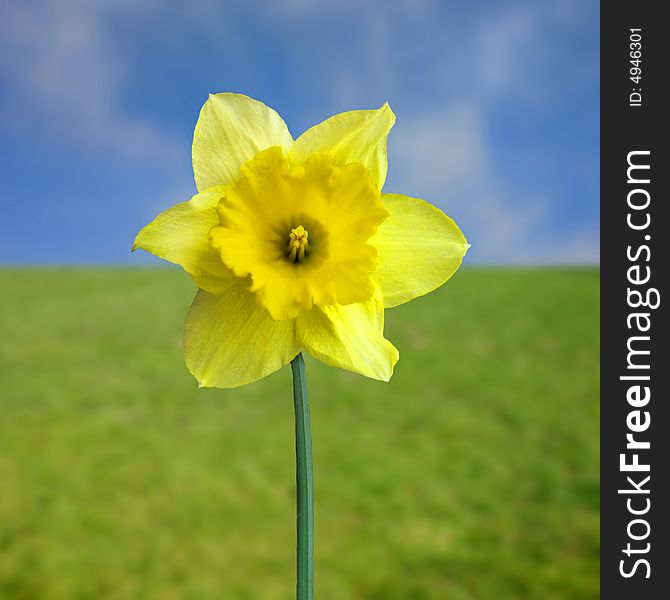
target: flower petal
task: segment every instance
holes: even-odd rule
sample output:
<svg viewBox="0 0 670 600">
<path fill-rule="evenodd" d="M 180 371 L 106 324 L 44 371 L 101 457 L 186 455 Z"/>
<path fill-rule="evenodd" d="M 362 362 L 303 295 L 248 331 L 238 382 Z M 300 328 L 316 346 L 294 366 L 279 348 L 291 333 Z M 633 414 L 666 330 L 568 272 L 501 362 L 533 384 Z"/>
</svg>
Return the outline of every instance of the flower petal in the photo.
<svg viewBox="0 0 670 600">
<path fill-rule="evenodd" d="M 202 109 L 195 128 L 192 151 L 193 169 L 197 187 L 199 192 L 215 185 L 226 185 L 240 178 L 240 167 L 262 150 L 275 146 L 280 146 L 288 152 L 293 140 L 285 123 L 277 112 L 258 101 L 243 95 L 230 93 L 222 93 L 209 96 Z"/>
<path fill-rule="evenodd" d="M 388 167 L 386 145 L 388 134 L 395 121 L 395 116 L 387 103 L 377 110 L 357 110 L 338 114 L 309 129 L 296 140 L 290 152 L 290 159 L 295 164 L 300 164 L 312 154 L 317 152 L 326 154 L 338 163 L 359 162 L 365 165 L 371 172 L 374 184 L 381 190 L 385 181 Z"/>
<path fill-rule="evenodd" d="M 380 227 L 377 234 L 368 241 L 378 249 L 378 265 L 373 277 L 382 290 L 385 307 L 393 307 L 434 290 L 448 280 L 459 267 L 469 245 L 454 221 L 437 208 L 420 199 L 394 194 L 382 194 L 382 203 L 391 215 Z"/>
<path fill-rule="evenodd" d="M 296 334 L 299 342 L 311 355 L 326 364 L 358 373 L 374 379 L 389 381 L 399 357 L 397 349 L 383 337 L 383 310 L 380 291 L 368 302 L 343 306 L 337 305 L 320 307 L 314 306 L 311 310 L 300 313 L 296 320 Z"/>
<path fill-rule="evenodd" d="M 208 238 L 209 230 L 220 222 L 215 208 L 224 192 L 225 187 L 219 186 L 195 195 L 190 201 L 178 204 L 163 212 L 139 232 L 134 242 L 132 250 L 140 248 L 168 261 L 178 264 L 192 276 L 198 287 L 214 293 L 220 293 L 229 287 L 235 280 L 234 274 L 222 261 L 219 254 L 211 245 Z"/>
<path fill-rule="evenodd" d="M 194 300 L 186 320 L 184 334 L 184 350 L 187 366 L 202 386 L 227 388 L 240 386 L 260 379 L 274 372 L 292 360 L 300 351 L 294 335 L 294 325 L 292 321 L 275 321 L 266 309 L 257 304 L 253 294 L 248 291 L 250 280 L 241 278 L 223 294 L 217 295 L 200 290 Z"/>
</svg>

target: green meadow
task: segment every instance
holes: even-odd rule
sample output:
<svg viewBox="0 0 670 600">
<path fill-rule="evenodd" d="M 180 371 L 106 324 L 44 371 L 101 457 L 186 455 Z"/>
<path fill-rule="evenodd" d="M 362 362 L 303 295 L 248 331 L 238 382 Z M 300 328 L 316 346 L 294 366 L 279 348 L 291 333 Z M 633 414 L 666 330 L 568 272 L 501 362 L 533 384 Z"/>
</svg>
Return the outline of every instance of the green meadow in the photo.
<svg viewBox="0 0 670 600">
<path fill-rule="evenodd" d="M 0 600 L 287 600 L 294 598 L 295 506 L 293 408 L 289 367 L 257 383 L 234 390 L 199 389 L 183 364 L 180 330 L 195 289 L 187 277 L 173 269 L 3 269 L 0 277 Z M 399 348 L 401 357 L 391 383 L 375 382 L 307 360 L 313 432 L 316 516 L 316 597 L 320 600 L 575 600 L 599 598 L 599 272 L 594 269 L 482 269 L 464 269 L 438 292 L 386 312 L 387 337 Z"/>
</svg>

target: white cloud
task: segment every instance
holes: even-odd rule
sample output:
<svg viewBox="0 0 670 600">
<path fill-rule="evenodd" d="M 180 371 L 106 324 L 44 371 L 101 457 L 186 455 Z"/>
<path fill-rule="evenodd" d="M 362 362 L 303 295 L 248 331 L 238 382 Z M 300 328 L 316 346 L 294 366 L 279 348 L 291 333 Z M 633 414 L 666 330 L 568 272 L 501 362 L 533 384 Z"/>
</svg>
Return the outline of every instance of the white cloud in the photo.
<svg viewBox="0 0 670 600">
<path fill-rule="evenodd" d="M 474 104 L 463 102 L 444 110 L 426 114 L 414 120 L 399 120 L 390 137 L 389 146 L 390 162 L 393 166 L 385 190 L 420 197 L 440 207 L 458 222 L 472 245 L 468 259 L 473 262 L 532 264 L 539 262 L 561 264 L 594 264 L 599 262 L 598 222 L 587 223 L 576 232 L 556 233 L 550 222 L 553 201 L 549 195 L 533 195 L 511 188 L 497 172 L 489 152 L 490 144 L 483 111 Z"/>
<path fill-rule="evenodd" d="M 411 188 L 419 188 L 431 194 L 439 194 L 457 185 L 461 185 L 474 177 L 479 177 L 487 161 L 482 119 L 481 113 L 471 104 L 461 103 L 441 112 L 435 112 L 410 120 L 406 119 L 399 121 L 391 135 L 390 142 L 398 179 Z"/>
<path fill-rule="evenodd" d="M 600 263 L 600 245 L 599 228 L 598 223 L 592 223 L 588 227 L 584 227 L 576 232 L 566 237 L 558 245 L 555 240 L 551 243 L 547 243 L 545 248 L 541 248 L 542 254 L 539 253 L 533 262 L 545 262 L 557 264 L 570 264 L 591 265 Z"/>
<path fill-rule="evenodd" d="M 417 196 L 435 204 L 444 210 L 458 222 L 472 245 L 471 260 L 493 262 L 527 260 L 532 254 L 532 244 L 548 214 L 550 203 L 548 198 L 523 198 L 512 192 L 496 173 L 489 155 L 483 114 L 472 104 L 462 103 L 441 112 L 423 115 L 420 119 L 398 122 L 390 140 L 390 159 L 394 167 L 390 175 L 386 190 Z"/>
<path fill-rule="evenodd" d="M 510 7 L 491 19 L 484 21 L 474 36 L 474 64 L 479 82 L 488 91 L 503 89 L 513 85 L 518 86 L 524 74 L 520 70 L 522 65 L 527 64 L 533 54 L 539 52 L 542 46 L 536 41 L 537 14 L 525 7 Z"/>
<path fill-rule="evenodd" d="M 157 160 L 170 162 L 180 154 L 173 140 L 163 134 L 158 126 L 145 118 L 131 116 L 119 106 L 129 66 L 124 62 L 113 38 L 104 27 L 105 21 L 114 10 L 132 10 L 139 12 L 146 8 L 146 3 L 114 2 L 88 0 L 40 0 L 35 2 L 11 2 L 3 7 L 0 22 L 0 73 L 8 82 L 12 95 L 5 98 L 4 115 L 8 126 L 18 128 L 34 136 L 36 144 L 52 135 L 67 139 L 81 146 L 109 151 L 134 160 Z"/>
</svg>

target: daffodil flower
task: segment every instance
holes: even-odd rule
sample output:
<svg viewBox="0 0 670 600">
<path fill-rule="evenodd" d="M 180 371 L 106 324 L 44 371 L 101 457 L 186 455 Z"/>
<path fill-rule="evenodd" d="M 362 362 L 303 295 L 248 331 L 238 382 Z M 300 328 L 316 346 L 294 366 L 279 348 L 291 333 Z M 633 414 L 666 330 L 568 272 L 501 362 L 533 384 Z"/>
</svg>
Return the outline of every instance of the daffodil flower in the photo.
<svg viewBox="0 0 670 600">
<path fill-rule="evenodd" d="M 384 308 L 396 306 L 438 288 L 454 274 L 469 246 L 455 223 L 437 208 L 417 198 L 381 192 L 387 173 L 386 141 L 396 118 L 387 103 L 378 110 L 349 111 L 330 118 L 293 140 L 281 116 L 260 102 L 239 94 L 219 94 L 208 97 L 196 125 L 193 143 L 193 165 L 198 193 L 190 200 L 166 210 L 140 232 L 133 245 L 182 266 L 200 287 L 185 322 L 184 349 L 187 366 L 202 386 L 235 387 L 260 379 L 290 362 L 293 373 L 296 437 L 297 513 L 297 600 L 314 600 L 314 521 L 311 437 L 303 349 L 324 363 L 385 381 L 391 377 L 399 352 L 384 336 Z"/>
<path fill-rule="evenodd" d="M 378 110 L 359 110 L 338 114 L 315 126 L 294 140 L 282 118 L 271 108 L 242 94 L 212 94 L 203 106 L 194 133 L 192 156 L 198 193 L 188 201 L 168 209 L 140 231 L 133 245 L 179 265 L 192 277 L 199 289 L 186 319 L 184 341 L 186 364 L 201 386 L 234 387 L 253 382 L 283 367 L 303 350 L 327 364 L 387 382 L 399 357 L 397 349 L 384 337 L 384 310 L 432 291 L 449 279 L 458 268 L 469 245 L 455 223 L 437 208 L 417 198 L 381 192 L 387 173 L 386 138 L 396 118 L 387 103 Z"/>
</svg>

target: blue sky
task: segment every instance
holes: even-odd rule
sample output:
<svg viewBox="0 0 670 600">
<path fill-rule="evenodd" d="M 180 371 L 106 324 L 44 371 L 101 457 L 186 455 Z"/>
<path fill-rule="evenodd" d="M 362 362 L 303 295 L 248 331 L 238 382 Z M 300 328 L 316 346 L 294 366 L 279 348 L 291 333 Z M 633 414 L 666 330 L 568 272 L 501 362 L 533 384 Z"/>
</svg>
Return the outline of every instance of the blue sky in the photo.
<svg viewBox="0 0 670 600">
<path fill-rule="evenodd" d="M 335 112 L 390 103 L 398 118 L 389 140 L 389 176 L 384 190 L 421 197 L 439 206 L 457 221 L 473 246 L 466 259 L 471 263 L 597 263 L 599 256 L 599 8 L 595 0 L 524 1 L 364 0 L 286 0 L 282 2 L 195 0 L 176 2 L 153 0 L 3 0 L 0 11 L 0 263 L 135 264 L 155 260 L 129 252 L 135 233 L 159 212 L 195 193 L 190 161 L 191 136 L 197 115 L 209 92 L 236 91 L 258 98 L 279 111 L 294 136 Z"/>
</svg>

